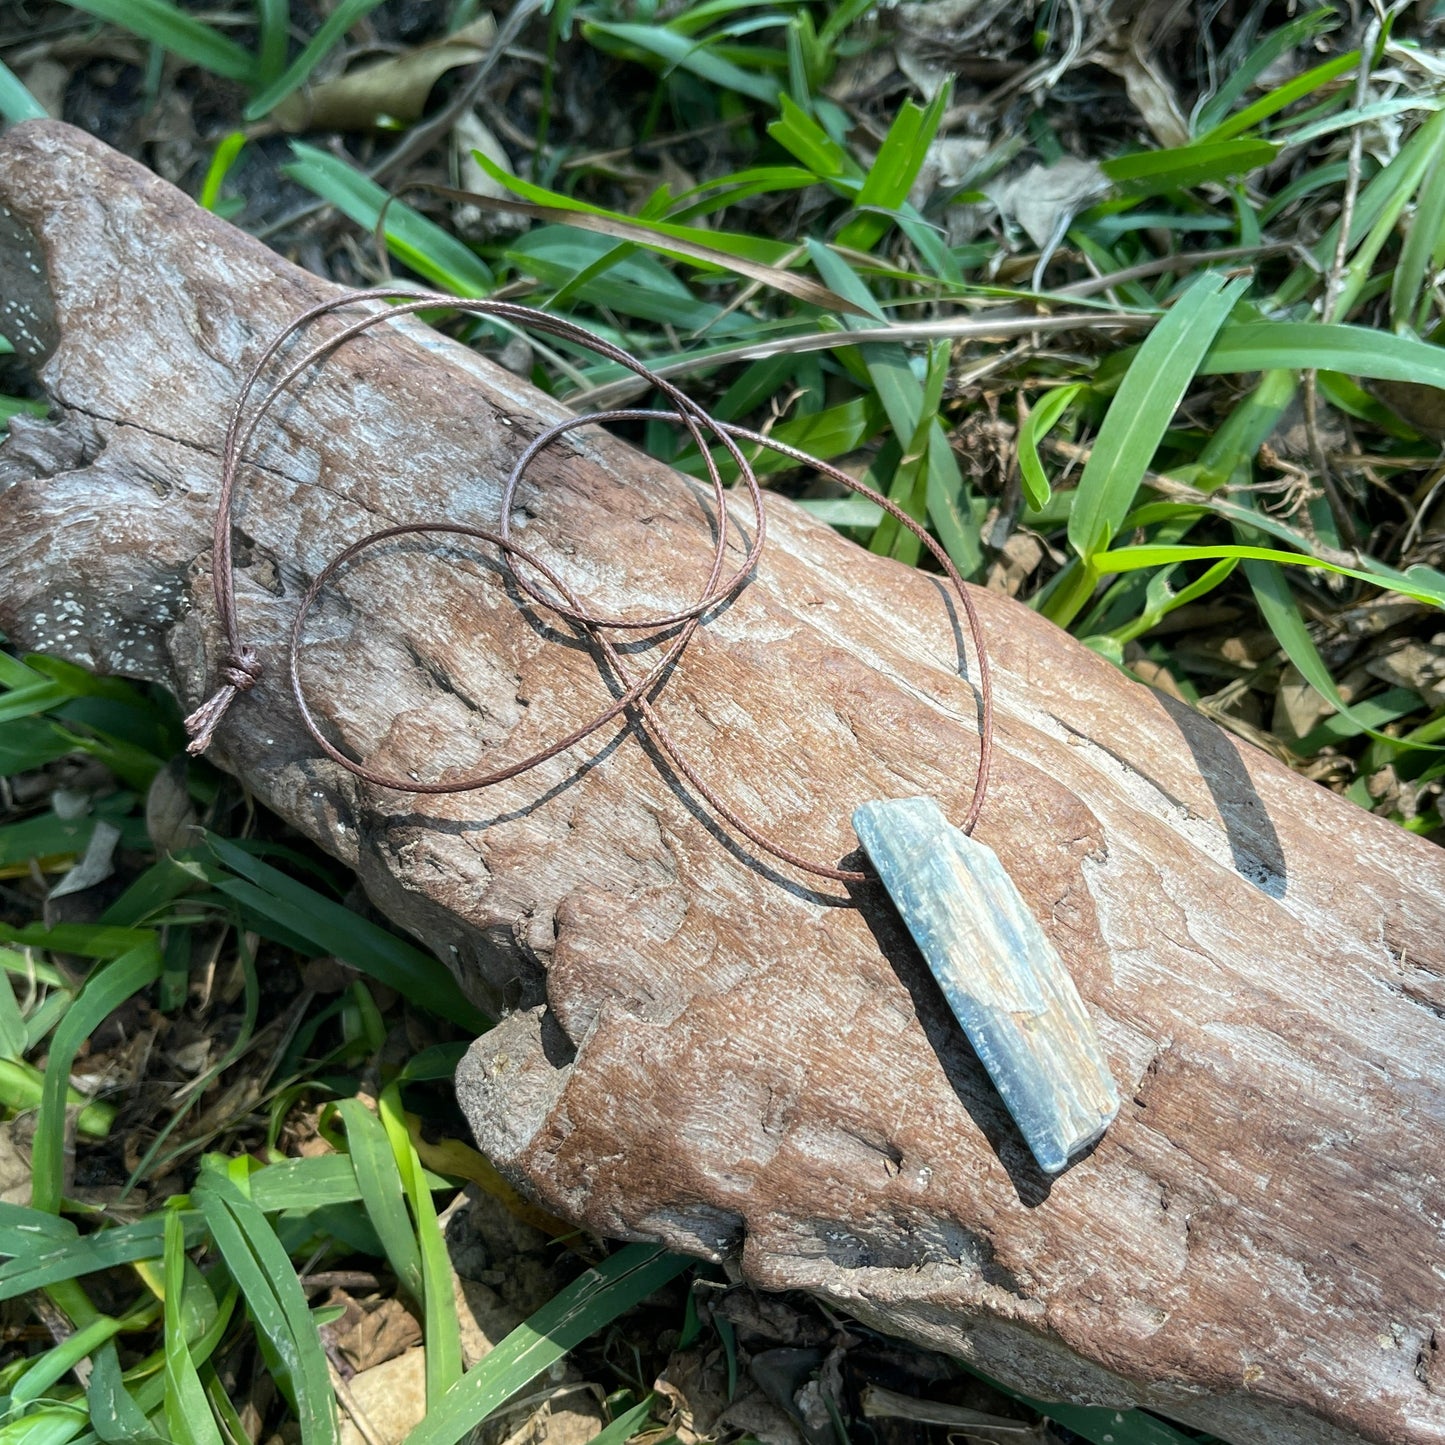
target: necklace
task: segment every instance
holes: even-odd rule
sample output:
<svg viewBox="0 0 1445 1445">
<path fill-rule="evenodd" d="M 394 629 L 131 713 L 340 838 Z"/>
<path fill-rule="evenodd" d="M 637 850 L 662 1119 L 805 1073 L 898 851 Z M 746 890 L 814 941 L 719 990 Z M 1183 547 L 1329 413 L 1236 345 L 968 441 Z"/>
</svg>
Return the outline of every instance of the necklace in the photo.
<svg viewBox="0 0 1445 1445">
<path fill-rule="evenodd" d="M 268 345 L 242 385 L 225 437 L 213 539 L 212 581 L 225 648 L 216 692 L 186 719 L 191 753 L 205 752 L 229 707 L 263 672 L 256 649 L 243 641 L 236 604 L 231 521 L 241 459 L 263 417 L 298 377 L 350 339 L 381 323 L 420 311 L 442 309 L 489 316 L 578 345 L 633 372 L 663 395 L 672 410 L 623 409 L 570 417 L 545 429 L 522 451 L 505 483 L 496 528 L 449 522 L 406 523 L 374 531 L 341 550 L 318 572 L 301 599 L 289 636 L 287 667 L 292 695 L 310 739 L 333 761 L 373 786 L 414 794 L 448 794 L 479 789 L 518 776 L 565 751 L 624 713 L 633 716 L 717 817 L 750 843 L 795 869 L 838 883 L 866 883 L 871 875 L 798 853 L 741 816 L 700 773 L 660 718 L 655 701 L 706 617 L 744 590 L 765 551 L 766 519 L 760 484 L 739 443 L 767 448 L 868 499 L 917 537 L 945 573 L 967 617 L 978 675 L 980 747 L 973 797 L 961 826 L 953 826 L 930 797 L 871 801 L 853 811 L 853 825 L 865 852 L 1043 1171 L 1054 1173 L 1101 1136 L 1118 1111 L 1117 1091 L 1087 1012 L 1061 959 L 991 849 L 970 836 L 987 794 L 993 739 L 992 683 L 980 619 L 964 581 L 943 548 L 903 508 L 831 464 L 760 433 L 720 421 L 624 350 L 565 319 L 512 303 L 380 289 L 344 294 L 297 315 Z M 354 759 L 324 736 L 306 699 L 299 668 L 306 619 L 329 580 L 366 550 L 386 540 L 421 534 L 462 538 L 495 548 L 515 585 L 534 602 L 580 629 L 617 685 L 612 701 L 586 723 L 522 760 L 442 783 L 388 775 Z M 562 436 L 584 425 L 617 421 L 662 421 L 685 427 L 704 461 L 718 521 L 710 570 L 696 600 L 673 613 L 647 617 L 610 616 L 588 608 L 551 566 L 516 540 L 510 524 L 517 490 L 537 459 Z M 294 335 L 339 309 L 371 301 L 397 303 L 350 321 L 283 367 L 282 374 L 248 411 L 263 374 Z M 729 531 L 725 484 L 708 440 L 709 434 L 736 466 L 751 507 L 752 540 L 736 569 L 726 571 Z M 673 632 L 652 666 L 634 671 L 609 632 L 656 634 Z"/>
</svg>

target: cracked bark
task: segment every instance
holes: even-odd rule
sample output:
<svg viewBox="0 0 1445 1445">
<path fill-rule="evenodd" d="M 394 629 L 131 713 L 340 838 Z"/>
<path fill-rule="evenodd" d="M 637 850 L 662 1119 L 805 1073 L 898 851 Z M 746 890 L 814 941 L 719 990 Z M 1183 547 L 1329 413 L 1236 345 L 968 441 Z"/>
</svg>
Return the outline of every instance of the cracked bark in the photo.
<svg viewBox="0 0 1445 1445">
<path fill-rule="evenodd" d="M 763 1288 L 806 1287 L 868 1322 L 948 1349 L 1034 1394 L 1149 1406 L 1246 1445 L 1445 1442 L 1441 1178 L 1445 1115 L 1445 854 L 1299 778 L 1166 698 L 1137 687 L 1022 606 L 981 595 L 999 675 L 998 785 L 980 824 L 1074 972 L 1127 1103 L 1103 1143 L 1052 1184 L 1039 1177 L 896 920 L 872 890 L 839 907 L 746 858 L 626 729 L 487 793 L 432 800 L 376 793 L 313 755 L 278 677 L 285 631 L 303 583 L 339 546 L 382 523 L 440 515 L 494 524 L 499 477 L 557 404 L 442 338 L 409 324 L 352 342 L 280 409 L 244 479 L 239 607 L 269 673 L 222 728 L 216 755 L 277 811 L 359 872 L 376 903 L 447 959 L 481 1003 L 511 1010 L 471 1051 L 459 1087 L 482 1148 L 549 1207 L 611 1237 L 649 1237 L 730 1262 Z M 0 456 L 0 623 L 14 641 L 201 696 L 217 644 L 206 573 L 217 448 L 244 365 L 291 315 L 330 291 L 93 140 L 43 121 L 0 139 L 0 296 L 15 297 L 57 422 L 15 426 Z M 867 797 L 930 793 L 956 818 L 965 809 L 977 723 L 972 690 L 955 676 L 955 627 L 934 580 L 858 551 L 781 500 L 772 501 L 772 544 L 754 584 L 700 636 L 661 706 L 738 806 L 801 845 L 848 855 L 850 808 Z M 346 573 L 311 623 L 305 666 L 320 717 L 376 763 L 429 777 L 531 746 L 591 712 L 601 688 L 587 652 L 519 609 L 485 556 L 399 543 Z M 615 440 L 587 433 L 563 444 L 521 499 L 525 536 L 602 606 L 658 607 L 691 594 L 710 542 L 697 491 Z"/>
</svg>

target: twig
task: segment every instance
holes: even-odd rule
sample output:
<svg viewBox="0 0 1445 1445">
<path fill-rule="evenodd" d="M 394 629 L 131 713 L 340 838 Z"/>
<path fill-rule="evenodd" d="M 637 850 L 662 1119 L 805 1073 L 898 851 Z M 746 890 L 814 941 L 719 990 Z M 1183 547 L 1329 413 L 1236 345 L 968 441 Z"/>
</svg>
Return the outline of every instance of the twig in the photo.
<svg viewBox="0 0 1445 1445">
<path fill-rule="evenodd" d="M 1445 462 L 1438 466 L 1421 502 L 1415 512 L 1400 547 L 1400 555 L 1402 563 L 1419 537 L 1434 501 L 1445 484 Z"/>
<path fill-rule="evenodd" d="M 1183 252 L 1055 288 L 1052 294 L 1077 298 L 1091 296 L 1120 285 L 1174 271 L 1188 270 L 1197 265 L 1209 265 L 1222 261 L 1260 257 L 1290 252 L 1295 249 L 1292 243 L 1279 242 L 1253 246 L 1244 246 Z"/>
<path fill-rule="evenodd" d="M 327 1364 L 332 1386 L 339 1402 L 367 1445 L 387 1445 L 386 1436 L 377 1430 L 361 1408 L 336 1365 L 328 1355 Z"/>
<path fill-rule="evenodd" d="M 652 368 L 654 375 L 669 378 L 735 362 L 880 342 L 917 342 L 942 339 L 1003 341 L 1044 332 L 1059 332 L 1078 329 L 1105 330 L 1152 326 L 1158 318 L 1148 313 L 1104 313 L 1082 312 L 1048 317 L 1018 316 L 947 318 L 927 322 L 907 323 L 832 332 L 813 332 L 761 341 L 717 351 L 699 352 Z M 596 408 L 609 407 L 646 389 L 646 383 L 630 377 L 566 397 L 566 404 L 574 410 L 585 405 Z"/>
</svg>

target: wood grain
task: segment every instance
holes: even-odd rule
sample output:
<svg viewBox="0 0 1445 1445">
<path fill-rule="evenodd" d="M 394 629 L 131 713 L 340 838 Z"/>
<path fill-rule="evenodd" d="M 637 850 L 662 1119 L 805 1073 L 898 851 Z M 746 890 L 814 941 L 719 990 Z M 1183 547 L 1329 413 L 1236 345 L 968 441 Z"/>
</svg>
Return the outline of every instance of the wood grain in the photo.
<svg viewBox="0 0 1445 1445">
<path fill-rule="evenodd" d="M 477 999 L 507 1015 L 469 1054 L 459 1089 L 483 1149 L 548 1207 L 611 1237 L 647 1237 L 728 1261 L 763 1288 L 808 1288 L 865 1321 L 942 1347 L 1035 1394 L 1150 1406 L 1245 1445 L 1445 1442 L 1445 853 L 1307 782 L 1187 710 L 1132 683 L 1022 605 L 980 594 L 998 674 L 997 785 L 977 834 L 997 852 L 1079 983 L 1126 1103 L 1101 1143 L 1054 1181 L 1040 1175 L 887 903 L 868 888 L 841 904 L 760 865 L 707 821 L 637 737 L 624 728 L 489 793 L 428 800 L 369 791 L 309 749 L 278 675 L 282 639 L 303 583 L 344 543 L 383 524 L 437 515 L 490 524 L 508 459 L 560 408 L 524 383 L 428 332 L 385 327 L 337 355 L 267 425 L 238 510 L 241 611 L 269 673 L 222 728 L 216 756 L 283 816 L 359 872 L 376 903 L 450 961 Z M 174 687 L 189 706 L 203 694 L 216 645 L 207 570 L 216 452 L 245 365 L 290 315 L 330 290 L 80 132 L 39 121 L 0 139 L 0 296 L 21 295 L 55 423 L 16 422 L 0 457 L 0 624 L 17 643 Z M 975 755 L 975 696 L 956 671 L 956 622 L 934 580 L 856 549 L 780 499 L 758 578 L 691 648 L 661 707 L 728 798 L 781 836 L 841 858 L 857 849 L 846 820 L 864 798 L 929 794 L 960 816 Z M 490 558 L 398 544 L 349 571 L 314 616 L 304 666 L 319 715 L 368 758 L 428 777 L 530 747 L 590 713 L 603 693 L 590 655 L 517 607 Z M 582 432 L 523 496 L 524 536 L 601 605 L 662 607 L 693 595 L 710 541 L 697 489 L 616 440 Z M 39 257 L 48 286 L 15 290 Z"/>
</svg>

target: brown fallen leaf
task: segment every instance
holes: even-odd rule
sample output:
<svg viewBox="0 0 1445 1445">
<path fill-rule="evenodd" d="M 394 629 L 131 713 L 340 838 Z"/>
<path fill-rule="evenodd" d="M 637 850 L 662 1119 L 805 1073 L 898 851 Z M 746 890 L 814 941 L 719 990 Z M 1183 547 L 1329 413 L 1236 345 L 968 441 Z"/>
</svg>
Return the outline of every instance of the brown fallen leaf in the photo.
<svg viewBox="0 0 1445 1445">
<path fill-rule="evenodd" d="M 480 150 L 495 165 L 507 173 L 513 173 L 513 163 L 497 136 L 475 111 L 467 111 L 458 117 L 452 136 L 456 149 L 463 188 L 499 200 L 508 196 L 506 188 L 483 168 L 473 153 Z M 461 234 L 470 240 L 486 241 L 499 234 L 519 232 L 528 228 L 527 219 L 506 211 L 484 211 L 475 205 L 460 203 L 453 208 L 454 223 Z"/>
<path fill-rule="evenodd" d="M 328 1329 L 328 1338 L 332 1340 L 354 1370 L 364 1372 L 397 1357 L 423 1344 L 422 1330 L 414 1315 L 395 1297 L 382 1300 L 373 1306 L 363 1306 L 342 1290 L 333 1288 L 326 1302 L 328 1307 L 342 1307 L 346 1313 Z"/>
<path fill-rule="evenodd" d="M 1148 54 L 1135 27 L 1130 27 L 1128 32 L 1129 44 L 1114 50 L 1103 50 L 1095 55 L 1093 61 L 1122 79 L 1129 99 L 1160 146 L 1166 148 L 1182 146 L 1190 140 L 1190 132 L 1175 89 L 1160 71 L 1152 55 Z"/>
<path fill-rule="evenodd" d="M 1420 693 L 1430 708 L 1445 705 L 1445 633 L 1439 633 L 1429 640 L 1409 639 L 1381 654 L 1367 660 L 1365 665 L 1372 675 L 1395 686 L 1410 688 Z"/>
<path fill-rule="evenodd" d="M 187 766 L 185 757 L 181 754 L 157 772 L 147 793 L 145 809 L 147 832 L 154 847 L 161 853 L 169 853 L 184 848 L 192 842 L 197 816 L 190 800 L 187 784 Z"/>
<path fill-rule="evenodd" d="M 1010 596 L 1017 596 L 1025 583 L 1044 560 L 1045 550 L 1041 541 L 1030 532 L 1016 531 L 1009 536 L 995 561 L 991 564 L 986 580 L 988 590 L 1000 591 Z"/>
<path fill-rule="evenodd" d="M 485 56 L 496 34 L 496 23 L 488 13 L 444 38 L 298 91 L 275 108 L 269 117 L 284 131 L 324 130 L 353 131 L 373 130 L 386 121 L 409 123 L 420 118 L 433 85 L 449 70 L 477 62 Z"/>
<path fill-rule="evenodd" d="M 1422 434 L 1436 440 L 1445 440 L 1445 390 L 1424 383 L 1372 379 L 1364 382 L 1365 388 L 1403 420 Z"/>
</svg>

